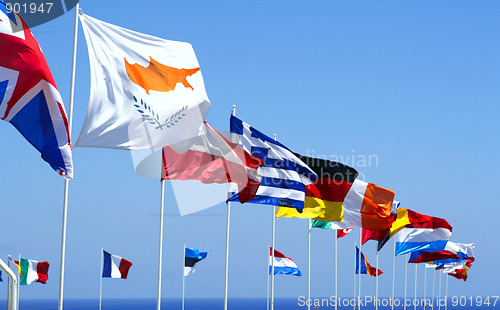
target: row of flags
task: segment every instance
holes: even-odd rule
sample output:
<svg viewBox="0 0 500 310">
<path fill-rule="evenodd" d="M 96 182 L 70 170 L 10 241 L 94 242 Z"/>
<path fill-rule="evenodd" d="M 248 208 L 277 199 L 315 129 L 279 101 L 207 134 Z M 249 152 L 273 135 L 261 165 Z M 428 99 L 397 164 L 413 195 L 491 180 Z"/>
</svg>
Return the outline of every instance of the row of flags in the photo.
<svg viewBox="0 0 500 310">
<path fill-rule="evenodd" d="M 471 266 L 474 261 L 474 244 L 455 243 L 449 240 L 452 232 L 452 226 L 445 220 L 440 218 L 423 215 L 409 209 L 402 208 L 398 208 L 396 213 L 391 216 L 392 223 L 390 228 L 383 230 L 374 230 L 362 229 L 362 245 L 369 240 L 379 241 L 377 251 L 380 251 L 391 237 L 395 237 L 395 256 L 401 255 L 410 254 L 409 263 L 427 263 L 427 267 L 433 267 L 459 279 L 467 280 L 467 271 Z M 327 229 L 333 229 L 334 226 L 329 222 L 317 221 L 312 221 L 312 227 Z M 344 236 L 349 232 L 346 230 L 338 230 L 337 234 L 339 238 Z"/>
<path fill-rule="evenodd" d="M 363 230 L 363 243 L 369 240 L 377 240 L 379 251 L 391 237 L 396 237 L 396 255 L 411 253 L 415 262 L 432 262 L 433 266 L 465 280 L 474 258 L 472 251 L 473 247 L 450 243 L 452 227 L 446 220 L 421 214 L 408 209 L 400 208 L 393 191 L 359 179 L 356 169 L 337 162 L 300 155 L 233 115 L 230 118 L 231 141 L 204 121 L 210 107 L 199 65 L 193 49 L 189 43 L 166 40 L 119 27 L 80 13 L 80 18 L 87 43 L 91 70 L 91 91 L 86 118 L 75 146 L 134 150 L 159 147 L 163 149 L 162 164 L 162 180 L 198 180 L 204 183 L 231 183 L 227 201 L 278 206 L 276 217 L 313 218 L 313 227 L 338 229 L 337 236 L 342 237 L 355 227 Z M 58 173 L 69 179 L 73 178 L 72 148 L 67 117 L 62 100 L 39 45 L 22 19 L 16 13 L 7 13 L 4 2 L 0 1 L 0 112 L 0 117 L 14 125 L 25 138 L 42 154 L 42 158 Z M 103 277 L 125 278 L 132 263 L 122 258 L 103 251 Z M 301 275 L 293 260 L 271 248 L 276 272 Z M 208 252 L 187 248 L 185 255 L 185 276 L 193 272 L 196 263 L 204 259 Z M 43 264 L 28 260 L 25 283 L 41 280 L 38 269 L 43 270 Z M 377 275 L 383 273 L 372 268 L 361 253 L 355 272 Z"/>
</svg>

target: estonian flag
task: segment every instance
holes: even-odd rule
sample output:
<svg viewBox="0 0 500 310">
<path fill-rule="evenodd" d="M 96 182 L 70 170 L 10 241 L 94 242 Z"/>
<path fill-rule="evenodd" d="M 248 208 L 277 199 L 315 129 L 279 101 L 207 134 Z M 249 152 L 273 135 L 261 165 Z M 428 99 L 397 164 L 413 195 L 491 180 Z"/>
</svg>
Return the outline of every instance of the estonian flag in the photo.
<svg viewBox="0 0 500 310">
<path fill-rule="evenodd" d="M 103 250 L 103 263 L 102 278 L 119 278 L 126 279 L 130 268 L 132 266 L 132 262 L 115 255 L 113 255 Z"/>
<path fill-rule="evenodd" d="M 184 276 L 187 276 L 195 272 L 195 264 L 200 261 L 206 258 L 209 251 L 205 252 L 201 252 L 197 249 L 191 248 L 185 248 L 185 257 L 184 272 Z"/>
</svg>

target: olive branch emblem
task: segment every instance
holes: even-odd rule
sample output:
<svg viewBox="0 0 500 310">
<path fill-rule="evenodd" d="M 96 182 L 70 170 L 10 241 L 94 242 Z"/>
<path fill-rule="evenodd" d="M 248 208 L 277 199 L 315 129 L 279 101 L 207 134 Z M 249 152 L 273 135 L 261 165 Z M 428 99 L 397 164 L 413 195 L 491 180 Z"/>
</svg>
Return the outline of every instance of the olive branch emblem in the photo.
<svg viewBox="0 0 500 310">
<path fill-rule="evenodd" d="M 172 127 L 182 119 L 186 116 L 185 112 L 189 106 L 184 106 L 179 110 L 168 117 L 167 117 L 163 123 L 160 122 L 160 117 L 158 113 L 154 111 L 154 109 L 143 100 L 141 99 L 139 103 L 138 99 L 134 96 L 133 97 L 135 103 L 134 105 L 143 118 L 151 124 L 156 125 L 155 129 L 163 130 L 163 126 L 168 128 Z"/>
</svg>

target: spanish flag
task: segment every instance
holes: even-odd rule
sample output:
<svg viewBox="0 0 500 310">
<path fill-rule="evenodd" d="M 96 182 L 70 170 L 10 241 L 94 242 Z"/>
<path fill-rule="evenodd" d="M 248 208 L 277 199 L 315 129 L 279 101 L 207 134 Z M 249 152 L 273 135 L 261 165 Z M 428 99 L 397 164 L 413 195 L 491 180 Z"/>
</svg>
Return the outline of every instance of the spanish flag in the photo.
<svg viewBox="0 0 500 310">
<path fill-rule="evenodd" d="M 311 168 L 318 176 L 314 183 L 305 186 L 305 199 L 303 212 L 299 213 L 296 209 L 290 208 L 278 207 L 276 217 L 286 217 L 309 218 L 322 221 L 342 221 L 344 215 L 343 202 L 353 183 L 358 175 L 358 172 L 353 168 L 343 164 L 323 159 L 309 157 L 296 154 L 295 155 Z"/>
</svg>

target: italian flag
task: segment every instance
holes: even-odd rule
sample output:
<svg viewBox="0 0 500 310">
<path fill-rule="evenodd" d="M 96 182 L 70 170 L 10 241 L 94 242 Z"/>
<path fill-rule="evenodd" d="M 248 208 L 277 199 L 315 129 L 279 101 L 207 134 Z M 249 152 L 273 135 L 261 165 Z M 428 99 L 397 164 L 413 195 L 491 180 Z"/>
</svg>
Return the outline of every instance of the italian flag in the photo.
<svg viewBox="0 0 500 310">
<path fill-rule="evenodd" d="M 45 285 L 48 278 L 48 274 L 49 264 L 47 261 L 43 262 L 39 262 L 34 260 L 30 260 L 21 258 L 20 261 L 21 262 L 13 260 L 16 266 L 20 281 L 20 285 L 28 285 L 36 281 L 41 283 Z"/>
</svg>

